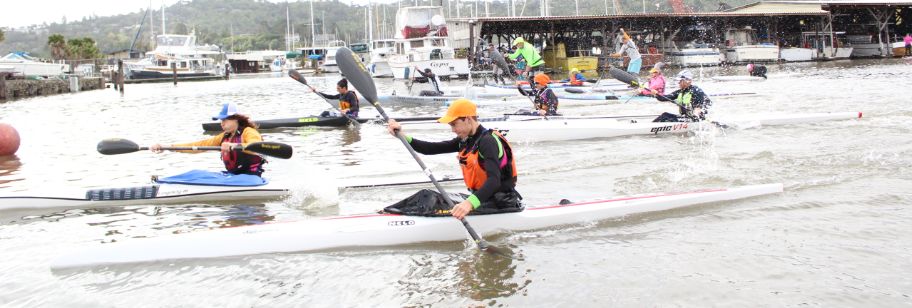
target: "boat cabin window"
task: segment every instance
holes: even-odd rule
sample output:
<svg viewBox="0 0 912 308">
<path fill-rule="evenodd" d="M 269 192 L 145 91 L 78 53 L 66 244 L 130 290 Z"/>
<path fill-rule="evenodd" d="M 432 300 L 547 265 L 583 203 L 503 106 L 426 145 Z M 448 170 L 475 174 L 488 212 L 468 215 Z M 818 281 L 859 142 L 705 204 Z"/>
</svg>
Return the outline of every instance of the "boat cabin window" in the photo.
<svg viewBox="0 0 912 308">
<path fill-rule="evenodd" d="M 413 48 L 417 48 L 424 47 L 424 42 L 420 40 L 416 40 L 414 41 L 410 41 L 410 47 Z"/>
<path fill-rule="evenodd" d="M 436 60 L 443 59 L 442 53 L 440 49 L 433 49 L 430 54 L 430 60 Z"/>
<path fill-rule="evenodd" d="M 440 39 L 435 39 L 431 41 L 431 46 L 438 47 L 445 46 L 444 40 Z"/>
<path fill-rule="evenodd" d="M 405 52 L 404 44 L 402 43 L 396 43 L 396 53 L 399 54 L 404 54 Z"/>
<path fill-rule="evenodd" d="M 351 47 L 351 49 L 353 52 L 360 53 L 368 52 L 368 46 L 365 44 L 352 44 Z"/>
</svg>

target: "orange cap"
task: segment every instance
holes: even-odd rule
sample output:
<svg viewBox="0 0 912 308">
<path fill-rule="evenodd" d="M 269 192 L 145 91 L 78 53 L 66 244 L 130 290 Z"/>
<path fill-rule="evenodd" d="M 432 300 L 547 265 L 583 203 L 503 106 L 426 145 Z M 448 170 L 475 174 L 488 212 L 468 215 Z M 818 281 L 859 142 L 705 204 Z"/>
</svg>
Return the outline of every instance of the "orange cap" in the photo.
<svg viewBox="0 0 912 308">
<path fill-rule="evenodd" d="M 549 76 L 543 73 L 540 73 L 534 76 L 534 80 L 537 84 L 541 85 L 545 85 L 549 84 L 551 80 L 550 80 Z"/>
<path fill-rule="evenodd" d="M 475 104 L 469 100 L 464 98 L 460 98 L 452 102 L 448 108 L 446 114 L 442 117 L 438 119 L 438 122 L 447 124 L 453 121 L 458 118 L 463 117 L 477 116 L 477 108 Z"/>
</svg>

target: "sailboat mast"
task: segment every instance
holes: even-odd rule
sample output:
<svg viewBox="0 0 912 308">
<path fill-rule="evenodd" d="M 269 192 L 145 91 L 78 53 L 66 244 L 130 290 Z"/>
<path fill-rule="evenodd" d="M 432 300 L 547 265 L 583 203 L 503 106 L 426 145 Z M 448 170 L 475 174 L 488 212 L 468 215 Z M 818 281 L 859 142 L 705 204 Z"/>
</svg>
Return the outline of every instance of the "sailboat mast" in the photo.
<svg viewBox="0 0 912 308">
<path fill-rule="evenodd" d="M 168 34 L 166 33 L 165 20 L 165 6 L 163 1 L 162 3 L 162 24 L 162 34 Z"/>
<path fill-rule="evenodd" d="M 290 17 L 288 4 L 286 1 L 286 31 L 285 35 L 286 51 L 292 50 L 291 49 L 290 42 L 291 39 L 290 34 Z"/>
<path fill-rule="evenodd" d="M 310 6 L 311 26 L 311 31 L 312 43 L 311 47 L 315 47 L 315 28 L 314 17 L 313 4 L 314 0 L 310 0 Z"/>
<path fill-rule="evenodd" d="M 368 38 L 367 36 L 369 46 L 371 43 L 372 45 L 373 37 L 373 26 L 372 17 L 371 6 L 371 2 L 372 1 L 368 0 L 368 8 L 367 6 L 368 14 Z"/>
<path fill-rule="evenodd" d="M 154 13 L 150 14 L 149 13 L 150 19 L 150 42 L 151 42 L 150 46 L 155 43 L 155 39 L 154 22 Z M 152 11 L 151 0 L 149 2 L 149 9 L 150 13 Z"/>
</svg>

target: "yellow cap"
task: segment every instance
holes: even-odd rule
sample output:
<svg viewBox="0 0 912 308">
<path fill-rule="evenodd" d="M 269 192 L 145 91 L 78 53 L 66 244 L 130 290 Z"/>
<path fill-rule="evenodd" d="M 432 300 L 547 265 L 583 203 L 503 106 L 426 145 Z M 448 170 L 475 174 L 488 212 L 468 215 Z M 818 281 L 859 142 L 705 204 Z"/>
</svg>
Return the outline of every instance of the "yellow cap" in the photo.
<svg viewBox="0 0 912 308">
<path fill-rule="evenodd" d="M 575 68 L 571 68 L 570 72 L 579 72 L 579 69 Z"/>
<path fill-rule="evenodd" d="M 650 73 L 659 72 L 659 70 L 655 67 L 651 68 L 649 71 Z"/>
<path fill-rule="evenodd" d="M 438 122 L 447 124 L 453 121 L 458 118 L 463 117 L 477 116 L 477 108 L 475 104 L 469 100 L 464 98 L 460 98 L 452 102 L 449 107 L 445 115 L 437 120 Z"/>
</svg>

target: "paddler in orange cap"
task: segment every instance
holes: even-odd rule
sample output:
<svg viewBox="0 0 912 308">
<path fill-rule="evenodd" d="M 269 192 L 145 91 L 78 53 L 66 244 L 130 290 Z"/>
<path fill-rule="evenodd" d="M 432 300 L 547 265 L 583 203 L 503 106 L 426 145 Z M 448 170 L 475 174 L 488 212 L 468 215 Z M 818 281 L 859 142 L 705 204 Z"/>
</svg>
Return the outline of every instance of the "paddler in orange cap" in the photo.
<svg viewBox="0 0 912 308">
<path fill-rule="evenodd" d="M 478 121 L 476 104 L 467 99 L 461 98 L 452 102 L 444 116 L 437 120 L 441 123 L 448 124 L 456 137 L 450 140 L 433 142 L 419 140 L 405 134 L 399 123 L 391 119 L 388 124 L 388 131 L 395 136 L 397 131 L 405 136 L 410 145 L 418 152 L 427 155 L 450 153 L 458 153 L 457 158 L 461 168 L 465 183 L 471 194 L 451 210 L 451 215 L 460 219 L 472 212 L 510 212 L 522 210 L 521 197 L 515 189 L 517 173 L 513 150 L 505 138 L 497 131 L 483 127 Z"/>
<path fill-rule="evenodd" d="M 559 115 L 557 111 L 559 104 L 558 98 L 552 89 L 548 88 L 548 85 L 551 81 L 548 75 L 539 72 L 534 78 L 534 88 L 530 91 L 526 91 L 519 84 L 517 88 L 522 95 L 526 96 L 535 97 L 533 102 L 535 109 L 534 114 L 545 116 L 552 116 Z"/>
</svg>

